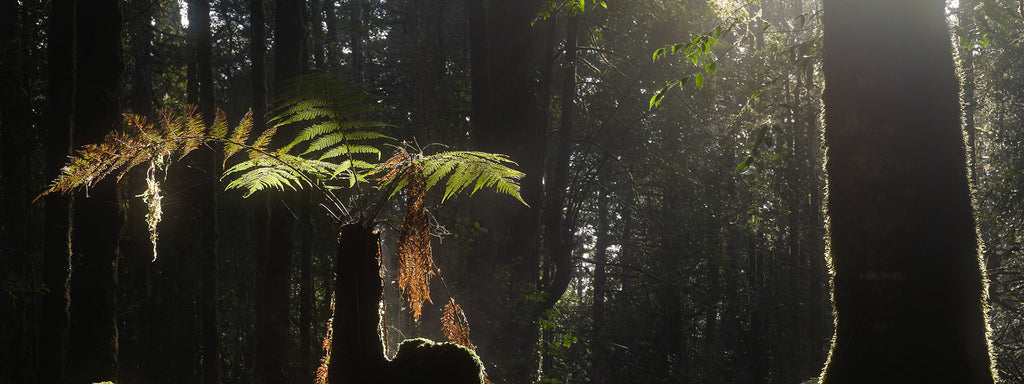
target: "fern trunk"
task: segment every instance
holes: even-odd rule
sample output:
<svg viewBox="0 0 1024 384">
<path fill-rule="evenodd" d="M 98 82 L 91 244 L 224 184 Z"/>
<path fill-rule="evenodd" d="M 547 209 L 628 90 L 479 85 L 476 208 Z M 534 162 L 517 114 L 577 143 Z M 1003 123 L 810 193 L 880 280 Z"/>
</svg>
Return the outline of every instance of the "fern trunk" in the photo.
<svg viewBox="0 0 1024 384">
<path fill-rule="evenodd" d="M 342 226 L 338 236 L 339 247 L 336 261 L 334 330 L 328 379 L 330 384 L 353 384 L 378 382 L 386 362 L 381 335 L 379 330 L 380 318 L 379 312 L 383 293 L 383 280 L 380 273 L 379 236 L 371 226 L 357 223 Z"/>
<path fill-rule="evenodd" d="M 945 1 L 825 0 L 824 39 L 825 106 L 831 254 L 834 269 L 833 290 L 837 327 L 830 357 L 824 376 L 824 383 L 992 383 L 983 301 L 983 276 L 980 266 L 966 165 L 965 149 L 960 124 L 958 90 L 944 10 Z"/>
</svg>

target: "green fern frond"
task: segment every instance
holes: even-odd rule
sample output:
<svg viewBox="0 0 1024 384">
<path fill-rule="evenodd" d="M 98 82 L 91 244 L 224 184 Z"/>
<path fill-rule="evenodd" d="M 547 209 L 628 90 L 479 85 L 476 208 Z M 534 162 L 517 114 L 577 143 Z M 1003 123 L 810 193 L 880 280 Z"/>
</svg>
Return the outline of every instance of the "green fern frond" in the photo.
<svg viewBox="0 0 1024 384">
<path fill-rule="evenodd" d="M 410 161 L 397 164 L 388 161 L 370 173 L 375 174 L 390 172 L 394 169 L 408 169 L 410 164 L 415 164 L 422 168 L 423 175 L 426 179 L 424 188 L 429 189 L 442 182 L 445 188 L 442 198 L 442 203 L 453 196 L 467 190 L 471 195 L 484 188 L 492 189 L 499 193 L 511 196 L 526 205 L 521 195 L 519 181 L 525 174 L 511 167 L 517 164 L 504 155 L 472 151 L 447 151 L 427 156 L 407 156 Z M 403 176 L 394 178 L 382 177 L 382 185 L 394 184 L 392 191 L 393 194 L 408 184 L 407 177 Z M 406 173 L 399 170 L 399 174 Z"/>
<path fill-rule="evenodd" d="M 381 151 L 377 147 L 366 145 L 342 145 L 337 145 L 324 152 L 319 158 L 321 160 L 325 160 L 345 156 L 349 156 L 353 154 L 374 154 L 378 161 L 382 155 Z"/>
<path fill-rule="evenodd" d="M 306 151 L 302 154 L 306 154 L 336 147 L 340 145 L 346 145 L 356 147 L 355 142 L 370 140 L 374 139 L 389 138 L 389 137 L 378 132 L 368 131 L 358 131 L 350 132 L 340 131 L 321 136 L 310 142 Z M 379 150 L 374 152 L 353 152 L 356 153 L 376 153 L 379 160 Z"/>
<path fill-rule="evenodd" d="M 352 165 L 342 165 L 285 154 L 279 154 L 258 156 L 239 163 L 226 170 L 222 176 L 222 180 L 230 180 L 224 189 L 240 189 L 245 190 L 245 198 L 258 191 L 270 188 L 281 190 L 298 190 L 307 186 L 312 186 L 310 179 L 327 179 L 340 172 L 343 167 L 352 169 Z"/>
</svg>

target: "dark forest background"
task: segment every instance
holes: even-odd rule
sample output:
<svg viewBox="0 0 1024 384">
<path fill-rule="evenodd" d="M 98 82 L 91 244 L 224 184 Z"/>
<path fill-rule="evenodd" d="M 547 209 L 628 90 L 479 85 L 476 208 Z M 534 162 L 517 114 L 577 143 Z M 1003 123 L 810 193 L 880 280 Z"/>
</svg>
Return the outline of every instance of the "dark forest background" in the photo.
<svg viewBox="0 0 1024 384">
<path fill-rule="evenodd" d="M 526 174 L 521 188 L 528 207 L 506 197 L 478 195 L 440 204 L 441 194 L 428 195 L 437 226 L 433 257 L 449 288 L 465 310 L 479 356 L 495 383 L 798 383 L 819 376 L 833 334 L 823 208 L 825 188 L 821 127 L 822 53 L 821 3 L 813 0 L 679 1 L 629 0 L 548 2 L 541 0 L 0 0 L 0 383 L 51 383 L 83 377 L 110 377 L 124 383 L 310 383 L 321 361 L 332 292 L 337 227 L 310 193 L 243 196 L 223 189 L 213 156 L 191 156 L 171 166 L 166 182 L 158 257 L 154 260 L 139 193 L 145 189 L 144 170 L 132 171 L 117 184 L 107 181 L 74 196 L 50 195 L 34 200 L 59 172 L 72 147 L 100 141 L 126 111 L 154 118 L 160 108 L 194 105 L 204 112 L 222 109 L 233 123 L 248 113 L 265 117 L 290 79 L 316 72 L 364 86 L 376 99 L 371 118 L 391 125 L 389 136 L 410 142 L 508 154 Z M 961 81 L 964 125 L 978 223 L 988 275 L 991 334 L 1001 379 L 1024 383 L 1024 191 L 1024 2 L 1013 0 L 963 0 L 947 9 Z M 403 207 L 398 199 L 381 213 L 386 290 L 384 311 L 389 354 L 405 338 L 443 339 L 440 304 L 426 303 L 419 321 L 414 320 L 395 285 L 395 238 Z"/>
</svg>

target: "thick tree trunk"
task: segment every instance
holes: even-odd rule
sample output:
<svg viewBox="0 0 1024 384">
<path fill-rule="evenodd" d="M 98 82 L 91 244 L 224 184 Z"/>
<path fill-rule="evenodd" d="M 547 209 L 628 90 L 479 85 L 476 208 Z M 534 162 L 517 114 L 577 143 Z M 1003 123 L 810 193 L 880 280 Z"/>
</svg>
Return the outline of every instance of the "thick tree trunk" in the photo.
<svg viewBox="0 0 1024 384">
<path fill-rule="evenodd" d="M 418 0 L 413 3 L 412 24 L 412 40 L 417 48 L 414 53 L 415 66 L 414 73 L 414 113 L 412 119 L 414 136 L 422 143 L 430 143 L 430 127 L 437 124 L 439 104 L 436 99 L 443 70 L 443 54 L 439 36 L 442 17 L 440 8 L 441 3 L 437 0 Z"/>
<path fill-rule="evenodd" d="M 257 353 L 257 366 L 260 371 L 257 375 L 262 382 L 274 384 L 288 382 L 293 371 L 289 364 L 294 353 L 290 324 L 290 275 L 294 245 L 294 233 L 293 205 L 297 201 L 295 193 L 267 193 L 269 201 L 266 256 L 263 265 L 263 313 L 261 317 L 261 335 Z M 305 9 L 305 0 L 279 0 L 275 5 L 274 76 L 275 93 L 279 93 L 289 80 L 301 74 L 304 60 L 302 45 L 304 38 L 303 14 Z M 294 136 L 293 127 L 280 127 L 272 146 L 278 147 L 283 146 L 282 139 Z"/>
<path fill-rule="evenodd" d="M 478 344 L 480 354 L 487 367 L 489 377 L 499 382 L 530 382 L 537 372 L 537 303 L 527 301 L 528 297 L 536 294 L 539 271 L 539 208 L 541 204 L 541 173 L 543 162 L 543 127 L 531 124 L 535 116 L 535 81 L 531 77 L 531 38 L 530 22 L 536 10 L 534 1 L 502 1 L 490 3 L 486 10 L 486 20 L 480 20 L 484 13 L 480 2 L 467 2 L 467 15 L 471 32 L 471 50 L 473 105 L 473 135 L 478 148 L 485 151 L 505 153 L 518 162 L 527 176 L 522 183 L 522 195 L 532 206 L 526 207 L 510 199 L 499 197 L 482 197 L 474 200 L 475 211 L 474 220 L 488 230 L 476 237 L 466 266 L 480 298 L 467 301 L 467 311 L 480 320 L 479 339 L 491 342 Z M 475 36 L 482 28 L 487 40 Z M 496 270 L 509 271 L 496 278 Z"/>
<path fill-rule="evenodd" d="M 216 197 L 218 186 L 217 179 L 211 175 L 219 175 L 219 164 L 214 151 L 202 150 L 196 152 L 192 159 L 194 168 L 189 174 L 195 188 L 192 192 L 194 201 L 193 210 L 195 237 L 199 239 L 198 250 L 200 269 L 200 314 L 201 378 L 204 384 L 215 384 L 220 382 L 220 341 L 218 328 L 217 249 L 218 234 L 217 229 L 217 208 Z M 195 58 L 199 97 L 199 111 L 206 126 L 212 125 L 216 116 L 213 83 L 211 18 L 210 0 L 190 0 L 189 4 L 190 28 L 194 33 Z"/>
<path fill-rule="evenodd" d="M 383 368 L 386 362 L 380 330 L 380 309 L 383 291 L 383 281 L 380 270 L 379 236 L 368 224 L 356 223 L 342 226 L 339 231 L 339 248 L 336 261 L 334 330 L 328 379 L 330 384 L 353 384 L 379 382 Z"/>
<path fill-rule="evenodd" d="M 114 182 L 107 180 L 89 189 L 89 197 L 80 199 L 75 206 L 73 237 L 74 266 L 71 281 L 71 313 L 68 381 L 78 383 L 117 381 L 118 353 L 116 315 L 117 266 L 118 261 L 117 246 L 121 222 Z M 77 143 L 99 143 L 109 131 L 119 129 L 121 120 L 120 99 L 121 50 L 120 29 L 121 17 L 120 2 L 115 0 L 98 0 L 77 3 L 75 8 L 76 44 L 76 59 L 74 136 Z"/>
<path fill-rule="evenodd" d="M 41 384 L 63 384 L 68 330 L 69 277 L 70 267 L 70 223 L 71 203 L 70 198 L 53 194 L 45 196 L 44 225 L 43 283 L 48 288 L 42 299 L 40 311 L 40 328 L 47 331 L 40 333 L 40 360 L 37 377 Z M 48 28 L 47 63 L 47 118 L 46 123 L 47 141 L 46 175 L 57 175 L 71 152 L 71 130 L 73 121 L 74 45 L 74 0 L 53 0 Z"/>
<path fill-rule="evenodd" d="M 831 253 L 837 329 L 830 357 L 824 373 L 824 383 L 915 382 L 926 383 L 992 383 L 991 361 L 986 336 L 983 295 L 983 275 L 980 268 L 959 112 L 958 89 L 942 1 L 825 0 L 824 39 L 825 107 Z"/>
</svg>

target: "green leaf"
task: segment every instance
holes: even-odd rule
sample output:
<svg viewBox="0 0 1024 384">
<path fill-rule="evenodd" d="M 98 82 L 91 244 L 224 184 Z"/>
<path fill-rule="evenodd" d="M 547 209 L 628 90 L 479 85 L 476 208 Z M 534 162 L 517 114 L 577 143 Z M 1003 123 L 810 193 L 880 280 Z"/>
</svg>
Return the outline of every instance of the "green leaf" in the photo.
<svg viewBox="0 0 1024 384">
<path fill-rule="evenodd" d="M 708 75 L 714 75 L 717 69 L 717 63 L 712 61 L 705 66 L 705 71 L 706 71 Z"/>
<path fill-rule="evenodd" d="M 649 108 L 652 109 L 656 108 L 660 103 L 664 97 L 666 91 L 674 84 L 670 83 L 658 90 L 655 95 L 653 95 L 649 102 Z"/>
<path fill-rule="evenodd" d="M 703 89 L 702 88 L 704 84 L 704 76 L 702 73 L 698 73 L 694 75 L 695 86 L 699 89 Z"/>
<path fill-rule="evenodd" d="M 754 160 L 753 156 L 748 156 L 746 159 L 735 167 L 734 172 L 738 172 L 736 173 L 742 172 L 749 168 L 751 164 L 753 164 Z"/>
<path fill-rule="evenodd" d="M 654 52 L 652 56 L 652 61 L 656 61 L 659 57 L 665 56 L 666 48 L 663 47 L 656 50 Z"/>
</svg>

